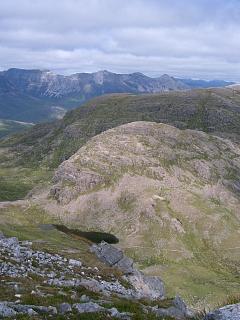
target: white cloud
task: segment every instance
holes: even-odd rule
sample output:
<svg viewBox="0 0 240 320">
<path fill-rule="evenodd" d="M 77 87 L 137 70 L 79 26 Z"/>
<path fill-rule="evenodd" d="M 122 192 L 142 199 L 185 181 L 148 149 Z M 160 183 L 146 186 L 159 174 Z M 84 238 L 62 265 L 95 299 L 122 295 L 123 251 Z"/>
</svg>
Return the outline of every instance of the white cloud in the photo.
<svg viewBox="0 0 240 320">
<path fill-rule="evenodd" d="M 190 1 L 164 0 L 60 0 L 10 0 L 0 2 L 0 68 L 4 69 L 12 67 L 35 68 L 45 68 L 64 73 L 87 71 L 95 71 L 101 69 L 107 69 L 117 72 L 131 72 L 138 71 L 157 76 L 163 73 L 168 73 L 178 76 L 189 76 L 207 78 L 222 78 L 240 81 L 240 3 L 236 0 L 214 0 L 210 1 L 202 0 Z"/>
</svg>

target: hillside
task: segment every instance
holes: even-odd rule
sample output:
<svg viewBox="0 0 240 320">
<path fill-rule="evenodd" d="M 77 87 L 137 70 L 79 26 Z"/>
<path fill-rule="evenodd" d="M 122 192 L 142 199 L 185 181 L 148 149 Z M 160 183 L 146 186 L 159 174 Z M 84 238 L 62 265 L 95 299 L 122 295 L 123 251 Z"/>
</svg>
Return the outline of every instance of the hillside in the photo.
<svg viewBox="0 0 240 320">
<path fill-rule="evenodd" d="M 24 163 L 28 165 L 39 165 L 39 161 L 46 166 L 55 167 L 74 153 L 91 137 L 113 127 L 126 123 L 137 121 L 149 121 L 166 123 L 181 128 L 195 129 L 213 133 L 220 136 L 230 137 L 237 142 L 240 132 L 240 93 L 233 93 L 231 89 L 212 89 L 210 90 L 197 90 L 182 92 L 174 92 L 146 95 L 109 95 L 96 98 L 77 109 L 68 112 L 62 120 L 54 122 L 50 124 L 42 124 L 38 125 L 26 133 L 20 134 L 0 143 L 0 146 L 12 147 L 17 148 L 18 154 Z"/>
<path fill-rule="evenodd" d="M 2 138 L 6 136 L 29 128 L 33 126 L 33 124 L 32 123 L 22 122 L 11 120 L 6 120 L 0 119 L 0 138 Z"/>
<path fill-rule="evenodd" d="M 45 240 L 49 236 L 56 246 L 55 237 L 60 238 L 54 233 L 42 232 L 41 225 L 59 223 L 85 231 L 89 230 L 109 232 L 120 239 L 119 245 L 129 257 L 133 258 L 139 268 L 149 275 L 159 275 L 165 282 L 170 296 L 180 293 L 193 306 L 214 306 L 228 296 L 238 292 L 239 282 L 238 249 L 239 233 L 239 173 L 240 95 L 231 88 L 222 89 L 200 90 L 144 95 L 123 94 L 98 97 L 75 110 L 68 112 L 63 119 L 52 123 L 40 124 L 29 130 L 2 140 L 0 151 L 0 199 L 5 202 L 0 204 L 1 215 L 0 220 L 1 229 L 8 235 L 18 235 L 26 239 Z M 9 201 L 24 198 L 28 194 L 27 199 L 14 202 Z"/>
<path fill-rule="evenodd" d="M 185 81 L 165 75 L 157 78 L 152 78 L 140 73 L 124 74 L 118 74 L 105 71 L 101 71 L 93 73 L 77 73 L 69 76 L 59 75 L 49 71 L 43 70 L 29 70 L 13 68 L 6 71 L 0 72 L 0 118 L 14 120 L 32 122 L 40 122 L 52 120 L 63 116 L 65 111 L 79 106 L 91 98 L 105 94 L 112 93 L 133 93 L 137 94 L 189 89 L 193 87 L 211 87 L 212 83 L 205 81 L 199 81 L 189 80 Z M 233 83 L 222 81 L 218 81 L 219 86 L 225 86 Z"/>
<path fill-rule="evenodd" d="M 75 110 L 68 112 L 63 119 L 51 123 L 39 124 L 27 131 L 10 137 L 0 142 L 0 200 L 15 200 L 23 197 L 39 182 L 48 181 L 52 174 L 53 169 L 72 155 L 92 137 L 106 130 L 122 124 L 137 121 L 150 121 L 170 124 L 180 128 L 185 128 L 201 130 L 220 136 L 229 138 L 237 143 L 239 142 L 240 126 L 240 94 L 230 88 L 225 89 L 197 90 L 182 92 L 171 92 L 158 94 L 140 95 L 121 94 L 98 97 Z"/>
<path fill-rule="evenodd" d="M 119 245 L 138 265 L 147 274 L 160 276 L 164 279 L 170 294 L 180 293 L 192 305 L 215 304 L 226 296 L 238 293 L 239 283 L 239 232 L 240 218 L 239 214 L 240 200 L 239 188 L 240 156 L 240 147 L 227 140 L 195 130 L 181 130 L 169 125 L 146 122 L 134 122 L 104 132 L 91 139 L 70 158 L 61 164 L 54 174 L 51 186 L 31 193 L 30 203 L 38 205 L 49 215 L 60 220 L 62 224 L 85 230 L 108 232 L 115 235 L 119 240 Z"/>
<path fill-rule="evenodd" d="M 14 84 L 9 81 L 0 73 L 0 118 L 7 120 L 12 120 L 25 122 L 29 122 L 48 121 L 58 118 L 58 113 L 55 106 L 50 106 L 40 99 L 23 92 L 17 88 Z"/>
</svg>

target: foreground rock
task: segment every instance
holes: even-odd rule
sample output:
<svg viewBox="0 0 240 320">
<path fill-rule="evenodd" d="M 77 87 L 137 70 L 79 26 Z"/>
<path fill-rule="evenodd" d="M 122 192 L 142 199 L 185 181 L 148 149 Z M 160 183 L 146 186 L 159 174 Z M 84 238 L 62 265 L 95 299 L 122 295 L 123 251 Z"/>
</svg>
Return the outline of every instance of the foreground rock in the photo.
<svg viewBox="0 0 240 320">
<path fill-rule="evenodd" d="M 115 267 L 119 269 L 125 274 L 132 274 L 134 271 L 133 264 L 133 260 L 125 256 L 121 250 L 103 241 L 101 243 L 97 245 L 93 245 L 91 248 L 91 252 L 95 253 L 98 258 L 104 263 L 112 267 Z"/>
<path fill-rule="evenodd" d="M 141 272 L 133 268 L 133 260 L 125 256 L 121 250 L 103 241 L 97 245 L 93 245 L 91 248 L 91 252 L 94 252 L 99 259 L 106 264 L 112 267 L 118 268 L 124 273 L 127 280 L 133 287 L 136 290 L 138 298 L 159 299 L 163 299 L 165 294 L 164 285 L 162 281 L 159 277 L 151 276 L 146 276 Z"/>
<path fill-rule="evenodd" d="M 39 316 L 43 315 L 44 316 L 48 316 L 53 317 L 58 314 L 70 314 L 74 310 L 75 313 L 82 314 L 93 313 L 97 313 L 101 312 L 108 315 L 108 317 L 111 316 L 124 320 L 129 320 L 131 315 L 130 313 L 122 312 L 124 313 L 119 312 L 116 308 L 109 309 L 105 308 L 94 302 L 82 303 L 78 303 L 71 305 L 67 303 L 61 304 L 58 311 L 56 307 L 50 307 L 31 305 L 25 305 L 9 302 L 0 302 L 0 318 L 12 318 L 18 315 Z"/>
<path fill-rule="evenodd" d="M 239 320 L 240 318 L 240 303 L 236 304 L 230 305 L 225 306 L 207 314 L 204 320 Z"/>
<path fill-rule="evenodd" d="M 180 320 L 191 319 L 194 317 L 194 313 L 190 310 L 182 299 L 178 296 L 176 296 L 174 300 L 172 302 L 172 306 L 171 306 L 167 308 L 154 308 L 154 306 L 151 310 L 158 316 L 163 317 L 170 317 L 174 319 Z"/>
<path fill-rule="evenodd" d="M 38 319 L 49 319 L 61 315 L 70 319 L 76 315 L 90 314 L 95 315 L 99 314 L 109 319 L 119 319 L 126 320 L 137 319 L 138 315 L 144 314 L 145 319 L 152 319 L 153 314 L 161 318 L 169 315 L 174 319 L 182 319 L 182 314 L 188 319 L 190 315 L 184 302 L 179 298 L 173 299 L 168 307 L 163 308 L 164 288 L 163 283 L 160 278 L 146 276 L 134 268 L 132 260 L 127 258 L 122 251 L 104 242 L 98 245 L 93 246 L 91 250 L 103 261 L 109 266 L 120 269 L 124 274 L 117 277 L 114 273 L 106 278 L 99 275 L 99 269 L 93 266 L 86 266 L 79 260 L 66 258 L 60 255 L 34 250 L 31 241 L 20 241 L 15 237 L 6 238 L 0 231 L 0 292 L 5 292 L 4 301 L 0 301 L 0 318 L 15 318 L 19 316 L 25 316 Z M 116 301 L 119 306 L 135 304 L 135 314 L 130 307 L 126 312 L 122 312 L 115 307 Z M 150 307 L 153 299 L 156 307 Z M 50 297 L 53 304 L 49 306 Z M 7 299 L 7 293 L 9 293 L 9 299 Z"/>
</svg>

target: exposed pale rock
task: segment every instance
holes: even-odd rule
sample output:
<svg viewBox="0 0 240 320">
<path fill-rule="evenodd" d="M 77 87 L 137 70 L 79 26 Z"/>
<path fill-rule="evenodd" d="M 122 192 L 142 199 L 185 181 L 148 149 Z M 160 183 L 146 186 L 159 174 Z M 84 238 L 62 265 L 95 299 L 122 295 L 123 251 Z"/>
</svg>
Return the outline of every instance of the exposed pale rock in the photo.
<svg viewBox="0 0 240 320">
<path fill-rule="evenodd" d="M 84 302 L 85 303 L 90 301 L 90 298 L 88 296 L 84 295 L 83 294 L 80 298 L 80 302 Z"/>
<path fill-rule="evenodd" d="M 165 291 L 163 282 L 159 277 L 155 276 L 146 276 L 142 273 L 141 272 L 136 270 L 133 275 L 128 275 L 128 279 L 139 295 L 141 297 L 151 299 L 163 299 L 165 294 Z"/>
<path fill-rule="evenodd" d="M 103 241 L 101 243 L 97 245 L 93 245 L 90 250 L 91 250 L 91 252 L 95 253 L 98 258 L 104 263 L 112 267 L 116 267 L 120 269 L 124 274 L 128 274 L 133 273 L 134 270 L 133 265 L 133 260 L 125 256 L 121 250 Z"/>
<path fill-rule="evenodd" d="M 74 309 L 79 313 L 90 313 L 104 311 L 105 309 L 96 303 L 92 302 L 86 302 L 88 303 L 83 303 L 79 304 L 79 303 L 73 305 L 73 309 Z"/>
<path fill-rule="evenodd" d="M 121 250 L 105 242 L 101 242 L 101 243 L 97 245 L 93 245 L 91 248 L 91 252 L 94 252 L 99 259 L 106 264 L 110 266 L 118 268 L 126 275 L 126 279 L 130 282 L 133 287 L 135 291 L 135 296 L 143 298 L 156 299 L 160 299 L 164 298 L 165 291 L 163 282 L 159 277 L 153 276 L 146 276 L 139 271 L 133 268 L 133 261 L 124 255 Z"/>
<path fill-rule="evenodd" d="M 16 315 L 16 311 L 13 309 L 9 307 L 4 303 L 0 302 L 0 317 L 6 318 L 8 317 L 12 317 Z"/>
<path fill-rule="evenodd" d="M 63 304 L 60 304 L 59 308 L 59 312 L 60 314 L 64 314 L 72 311 L 72 308 L 70 304 L 66 303 L 61 303 Z"/>
<path fill-rule="evenodd" d="M 172 306 L 171 306 L 167 308 L 161 308 L 153 307 L 151 310 L 157 315 L 162 317 L 167 316 L 167 317 L 171 317 L 177 320 L 182 320 L 191 319 L 194 317 L 194 313 L 190 310 L 182 299 L 178 296 L 176 296 L 172 303 Z"/>
<path fill-rule="evenodd" d="M 70 259 L 69 262 L 70 265 L 78 267 L 81 267 L 82 265 L 81 261 L 73 259 Z"/>
<path fill-rule="evenodd" d="M 237 303 L 239 304 L 228 305 L 211 312 L 205 316 L 204 320 L 239 320 L 240 318 L 240 303 Z"/>
<path fill-rule="evenodd" d="M 132 315 L 131 313 L 127 313 L 127 312 L 120 313 L 116 308 L 112 308 L 109 310 L 107 311 L 110 312 L 110 315 L 115 318 L 123 320 L 130 320 Z"/>
</svg>

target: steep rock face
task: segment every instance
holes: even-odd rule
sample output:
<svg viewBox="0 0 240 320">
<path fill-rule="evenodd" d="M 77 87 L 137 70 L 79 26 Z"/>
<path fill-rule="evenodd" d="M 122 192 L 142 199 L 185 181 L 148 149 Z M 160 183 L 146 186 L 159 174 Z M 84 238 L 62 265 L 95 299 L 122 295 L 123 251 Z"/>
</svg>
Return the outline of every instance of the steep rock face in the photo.
<svg viewBox="0 0 240 320">
<path fill-rule="evenodd" d="M 217 297 L 225 295 L 227 290 L 230 294 L 237 291 L 237 285 L 234 276 L 239 270 L 239 221 L 240 193 L 239 195 L 240 150 L 238 146 L 227 140 L 198 131 L 182 130 L 168 125 L 145 122 L 134 122 L 107 131 L 93 138 L 68 160 L 62 163 L 56 172 L 51 190 L 52 200 L 43 200 L 42 206 L 49 212 L 58 214 L 64 223 L 89 229 L 110 232 L 119 238 L 119 244 L 135 262 L 139 263 L 143 270 L 152 275 L 166 275 L 165 282 L 170 283 L 184 295 L 186 293 L 183 283 L 189 283 L 197 288 L 197 294 L 202 297 L 205 295 Z M 224 279 L 228 279 L 229 286 L 219 284 L 219 269 Z M 93 180 L 88 181 L 85 177 L 90 175 Z"/>
</svg>

